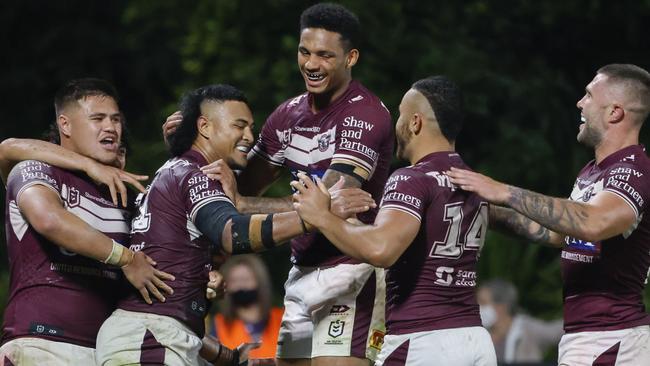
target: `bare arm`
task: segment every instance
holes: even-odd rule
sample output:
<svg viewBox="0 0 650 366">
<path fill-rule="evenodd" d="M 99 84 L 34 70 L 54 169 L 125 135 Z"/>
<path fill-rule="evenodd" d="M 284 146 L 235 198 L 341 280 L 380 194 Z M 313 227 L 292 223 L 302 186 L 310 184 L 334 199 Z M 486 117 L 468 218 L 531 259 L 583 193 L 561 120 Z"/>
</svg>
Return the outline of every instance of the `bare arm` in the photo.
<svg viewBox="0 0 650 366">
<path fill-rule="evenodd" d="M 507 185 L 475 172 L 453 168 L 448 174 L 452 182 L 464 190 L 475 192 L 483 197 L 491 203 L 510 207 L 546 228 L 552 231 L 584 240 L 591 241 L 597 241 L 609 238 L 623 233 L 633 225 L 636 219 L 634 211 L 624 200 L 611 192 L 601 191 L 588 202 L 581 202 L 547 196 L 516 187 Z"/>
<path fill-rule="evenodd" d="M 275 180 L 280 173 L 279 168 L 254 155 L 249 162 L 249 165 L 239 178 L 239 184 L 235 181 L 235 177 L 223 161 L 218 161 L 201 168 L 206 175 L 221 182 L 225 192 L 235 204 L 238 211 L 245 214 L 291 212 L 293 209 L 291 196 L 274 198 L 266 197 L 243 196 L 243 192 L 251 190 L 251 186 L 260 186 L 265 184 L 266 178 L 271 177 Z M 329 169 L 324 174 L 323 181 L 328 188 L 333 187 L 343 177 L 343 182 L 336 187 L 339 192 L 334 198 L 336 209 L 343 216 L 368 210 L 370 206 L 374 206 L 374 202 L 366 196 L 362 196 L 359 191 L 345 191 L 346 188 L 357 188 L 361 186 L 361 181 L 347 174 Z M 245 172 L 257 172 L 254 178 Z M 350 204 L 345 209 L 341 206 L 345 203 Z M 267 188 L 269 183 L 263 187 L 262 191 Z"/>
<path fill-rule="evenodd" d="M 401 211 L 389 209 L 381 209 L 373 225 L 360 225 L 349 223 L 333 214 L 328 210 L 329 200 L 329 195 L 324 185 L 320 181 L 318 186 L 303 175 L 299 175 L 304 183 L 293 182 L 292 184 L 299 192 L 295 197 L 294 207 L 306 221 L 315 226 L 340 250 L 350 256 L 375 266 L 386 268 L 392 266 L 416 237 L 420 227 L 420 221 L 411 215 Z"/>
<path fill-rule="evenodd" d="M 501 231 L 512 232 L 527 239 L 537 243 L 546 244 L 553 247 L 563 247 L 563 236 L 540 225 L 536 222 L 510 208 L 503 207 L 494 205 L 490 205 L 490 223 L 496 225 L 496 229 Z"/>
<path fill-rule="evenodd" d="M 57 145 L 45 141 L 29 139 L 15 139 L 11 138 L 3 141 L 0 145 L 0 173 L 5 184 L 11 169 L 18 163 L 25 160 L 38 160 L 67 170 L 80 171 L 86 172 L 92 179 L 108 186 L 114 203 L 117 204 L 117 194 L 122 197 L 123 207 L 127 206 L 127 191 L 122 181 L 126 182 L 142 192 L 146 189 L 138 182 L 148 177 L 129 173 L 114 167 L 105 166 L 92 159 Z"/>
<path fill-rule="evenodd" d="M 25 189 L 18 198 L 17 203 L 20 210 L 32 227 L 40 234 L 57 245 L 72 252 L 100 261 L 105 261 L 112 252 L 114 243 L 110 238 L 91 227 L 78 217 L 68 212 L 63 206 L 57 194 L 51 189 L 41 185 L 34 185 Z M 129 248 L 124 248 L 122 256 L 116 264 L 121 267 L 127 278 L 140 292 L 147 303 L 151 303 L 149 291 L 161 301 L 165 301 L 164 296 L 159 292 L 158 288 L 170 294 L 174 291 L 161 280 L 173 280 L 173 276 L 157 270 L 152 267 L 153 261 L 142 252 L 134 253 Z"/>
<path fill-rule="evenodd" d="M 258 155 L 252 154 L 249 159 L 246 169 L 243 170 L 239 177 L 239 189 L 241 194 L 245 196 L 258 196 L 264 193 L 273 182 L 278 179 L 282 171 L 281 167 L 271 164 Z"/>
</svg>

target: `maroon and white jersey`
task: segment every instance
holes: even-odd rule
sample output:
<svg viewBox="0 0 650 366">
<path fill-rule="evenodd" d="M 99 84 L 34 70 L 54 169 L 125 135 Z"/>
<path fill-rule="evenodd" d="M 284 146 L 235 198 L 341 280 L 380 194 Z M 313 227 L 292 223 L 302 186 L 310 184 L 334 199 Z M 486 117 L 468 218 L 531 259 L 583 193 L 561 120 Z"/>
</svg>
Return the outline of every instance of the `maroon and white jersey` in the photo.
<svg viewBox="0 0 650 366">
<path fill-rule="evenodd" d="M 388 175 L 393 151 L 394 134 L 389 112 L 380 100 L 357 81 L 352 81 L 345 93 L 326 108 L 314 114 L 311 109 L 313 95 L 306 93 L 284 102 L 269 116 L 252 151 L 274 165 L 287 167 L 294 176 L 302 170 L 313 177 L 322 177 L 330 165 L 344 164 L 351 168 L 349 172 L 363 180 L 362 189 L 372 194 L 375 200 L 379 200 L 382 188 Z M 291 241 L 293 264 L 308 266 L 329 265 L 341 263 L 358 263 L 340 252 L 322 235 L 318 233 L 304 235 Z M 376 215 L 376 209 L 357 216 L 362 222 L 372 223 Z"/>
<path fill-rule="evenodd" d="M 380 210 L 399 210 L 412 216 L 422 223 L 418 234 L 396 263 L 386 271 L 386 321 L 388 334 L 401 334 L 442 329 L 482 325 L 475 295 L 477 261 L 485 238 L 488 222 L 488 204 L 476 194 L 456 189 L 444 173 L 452 167 L 469 169 L 457 153 L 448 151 L 432 153 L 422 158 L 417 164 L 395 171 L 386 184 Z"/>
<path fill-rule="evenodd" d="M 5 228 L 7 240 L 10 274 L 9 300 L 4 316 L 2 343 L 21 337 L 36 337 L 94 348 L 96 335 L 103 321 L 113 312 L 119 293 L 118 289 L 122 276 L 120 269 L 66 250 L 51 242 L 36 232 L 21 213 L 18 206 L 22 192 L 29 187 L 41 185 L 55 191 L 66 210 L 118 242 L 126 244 L 128 240 L 130 215 L 127 210 L 120 209 L 112 203 L 108 189 L 104 186 L 99 187 L 88 177 L 80 173 L 75 173 L 40 162 L 31 160 L 22 162 L 13 169 L 8 178 L 5 214 Z"/>
<path fill-rule="evenodd" d="M 650 198 L 650 161 L 641 145 L 633 145 L 620 150 L 610 155 L 598 164 L 592 161 L 583 168 L 576 180 L 570 199 L 575 201 L 588 202 L 602 190 L 619 197 L 626 202 L 635 213 L 637 220 L 625 233 L 599 242 L 590 242 L 570 237 L 565 238 L 565 246 L 561 254 L 562 271 L 564 284 L 564 311 L 565 331 L 570 332 L 613 330 L 633 327 L 640 325 L 650 324 L 650 316 L 645 312 L 642 295 L 650 267 L 650 215 L 645 214 Z"/>
<path fill-rule="evenodd" d="M 224 193 L 221 185 L 218 181 L 210 179 L 200 171 L 200 167 L 208 163 L 198 151 L 190 150 L 181 156 L 167 161 L 157 172 L 146 194 L 138 197 L 136 215 L 132 222 L 131 250 L 143 251 L 157 262 L 157 269 L 174 275 L 176 280 L 168 284 L 174 289 L 173 295 L 166 295 L 166 303 L 155 301 L 153 305 L 147 305 L 134 289 L 127 298 L 119 303 L 118 307 L 125 310 L 163 315 L 177 319 L 187 325 L 201 338 L 204 333 L 203 319 L 207 310 L 205 294 L 211 268 L 211 243 L 197 228 L 194 223 L 196 215 L 200 208 L 211 202 L 222 201 L 232 205 L 231 201 Z"/>
</svg>

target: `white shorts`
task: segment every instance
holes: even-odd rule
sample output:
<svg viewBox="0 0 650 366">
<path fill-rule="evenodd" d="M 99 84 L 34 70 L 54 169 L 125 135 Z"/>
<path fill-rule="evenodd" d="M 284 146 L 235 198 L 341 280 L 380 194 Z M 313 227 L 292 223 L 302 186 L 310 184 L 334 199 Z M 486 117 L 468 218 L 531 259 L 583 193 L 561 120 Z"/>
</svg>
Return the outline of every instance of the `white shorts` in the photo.
<svg viewBox="0 0 650 366">
<path fill-rule="evenodd" d="M 382 349 L 374 366 L 451 366 L 497 366 L 497 360 L 495 350 L 490 335 L 484 327 L 465 327 L 412 333 L 399 335 L 386 335 Z"/>
<path fill-rule="evenodd" d="M 381 347 L 384 333 L 385 284 L 384 271 L 367 264 L 342 264 L 326 268 L 293 266 L 284 287 L 286 292 L 284 303 L 285 308 L 278 339 L 277 357 L 286 359 L 331 356 L 367 358 L 373 360 Z"/>
<path fill-rule="evenodd" d="M 591 365 L 597 366 L 604 365 L 643 366 L 650 365 L 650 326 L 646 325 L 632 328 L 612 331 L 598 331 L 571 333 L 565 334 L 559 342 L 558 365 L 572 366 Z"/>
<path fill-rule="evenodd" d="M 95 350 L 92 348 L 84 347 L 68 343 L 51 341 L 46 339 L 25 337 L 14 339 L 4 344 L 0 348 L 0 365 L 28 366 L 35 365 L 49 365 L 56 366 L 60 365 L 64 366 L 73 365 L 95 365 Z"/>
<path fill-rule="evenodd" d="M 117 309 L 103 324 L 98 333 L 96 348 L 96 363 L 100 366 L 138 365 L 142 363 L 160 365 L 204 365 L 205 363 L 199 356 L 199 352 L 202 346 L 202 342 L 195 333 L 182 323 L 170 317 L 146 313 L 128 311 Z"/>
</svg>

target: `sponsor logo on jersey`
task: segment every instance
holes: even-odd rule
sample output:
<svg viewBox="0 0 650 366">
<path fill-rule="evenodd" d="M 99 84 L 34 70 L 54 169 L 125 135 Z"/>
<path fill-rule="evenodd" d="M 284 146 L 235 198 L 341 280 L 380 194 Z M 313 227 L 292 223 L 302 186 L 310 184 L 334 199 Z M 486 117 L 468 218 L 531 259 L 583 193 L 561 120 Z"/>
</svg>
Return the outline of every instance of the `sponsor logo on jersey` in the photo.
<svg viewBox="0 0 650 366">
<path fill-rule="evenodd" d="M 588 241 L 583 240 L 567 236 L 565 239 L 565 243 L 569 248 L 574 249 L 586 251 L 596 253 L 596 254 L 600 252 L 600 246 L 601 248 L 600 242 L 593 243 Z"/>
<path fill-rule="evenodd" d="M 381 350 L 384 340 L 385 332 L 382 331 L 377 329 L 373 329 L 369 340 L 369 346 L 378 350 Z"/>
<path fill-rule="evenodd" d="M 347 312 L 350 308 L 349 306 L 345 305 L 333 305 L 330 311 L 330 314 L 339 314 Z"/>
</svg>

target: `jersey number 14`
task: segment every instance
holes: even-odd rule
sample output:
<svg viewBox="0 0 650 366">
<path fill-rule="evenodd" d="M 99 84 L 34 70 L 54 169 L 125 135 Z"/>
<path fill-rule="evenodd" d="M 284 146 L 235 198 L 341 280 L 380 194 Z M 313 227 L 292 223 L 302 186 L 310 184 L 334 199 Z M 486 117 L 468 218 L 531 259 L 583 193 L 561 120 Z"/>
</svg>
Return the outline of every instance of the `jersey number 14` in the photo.
<svg viewBox="0 0 650 366">
<path fill-rule="evenodd" d="M 480 251 L 484 243 L 487 230 L 488 218 L 488 206 L 486 202 L 481 202 L 480 206 L 472 218 L 464 233 L 462 231 L 464 216 L 462 207 L 464 203 L 462 201 L 445 205 L 443 220 L 448 223 L 448 227 L 444 241 L 435 241 L 431 250 L 430 257 L 439 258 L 451 258 L 455 259 L 460 258 L 465 250 L 476 250 Z"/>
</svg>

